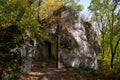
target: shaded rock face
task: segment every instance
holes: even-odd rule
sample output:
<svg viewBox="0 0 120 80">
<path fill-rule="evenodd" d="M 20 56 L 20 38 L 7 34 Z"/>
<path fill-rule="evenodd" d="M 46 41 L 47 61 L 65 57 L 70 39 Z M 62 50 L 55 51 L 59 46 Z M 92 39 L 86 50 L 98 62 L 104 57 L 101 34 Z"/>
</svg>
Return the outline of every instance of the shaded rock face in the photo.
<svg viewBox="0 0 120 80">
<path fill-rule="evenodd" d="M 32 62 L 38 60 L 43 60 L 48 59 L 51 55 L 50 54 L 51 54 L 50 52 L 51 49 L 48 49 L 51 47 L 49 42 L 44 42 L 39 40 L 38 38 L 34 37 L 31 36 L 29 31 L 26 31 L 26 34 L 23 39 L 24 39 L 24 42 L 21 47 L 17 48 L 19 52 L 20 52 L 23 59 L 23 64 L 22 65 L 23 67 L 21 71 L 23 73 L 27 73 L 31 71 L 33 69 Z M 48 56 L 48 51 L 50 53 L 49 55 Z"/>
<path fill-rule="evenodd" d="M 23 67 L 21 71 L 23 73 L 27 73 L 31 71 L 32 67 L 32 59 L 34 56 L 36 52 L 36 39 L 35 38 L 31 39 L 31 36 L 29 32 L 30 31 L 26 31 L 26 36 L 24 36 L 23 40 L 24 38 L 24 43 L 19 49 L 20 52 L 22 57 L 23 57 L 23 64 L 22 65 Z"/>
<path fill-rule="evenodd" d="M 64 63 L 65 62 L 67 64 L 71 65 L 73 67 L 77 67 L 81 66 L 86 67 L 97 69 L 98 68 L 97 59 L 97 55 L 99 52 L 100 51 L 99 46 L 97 40 L 97 36 L 91 26 L 90 23 L 82 21 L 79 16 L 78 12 L 74 10 L 70 9 L 69 9 L 65 11 L 61 14 L 61 23 L 62 27 L 61 32 L 62 30 L 61 37 L 61 57 Z"/>
</svg>

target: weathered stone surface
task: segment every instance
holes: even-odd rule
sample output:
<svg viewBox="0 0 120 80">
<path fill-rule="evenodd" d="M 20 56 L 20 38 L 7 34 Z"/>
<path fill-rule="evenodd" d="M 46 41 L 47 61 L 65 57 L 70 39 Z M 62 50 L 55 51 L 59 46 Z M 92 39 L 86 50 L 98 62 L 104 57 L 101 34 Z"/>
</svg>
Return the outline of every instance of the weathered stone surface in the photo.
<svg viewBox="0 0 120 80">
<path fill-rule="evenodd" d="M 39 49 L 37 49 L 37 42 L 36 38 L 32 37 L 34 38 L 32 38 L 29 31 L 26 31 L 26 36 L 24 36 L 23 40 L 24 38 L 24 43 L 22 45 L 19 49 L 20 52 L 22 57 L 23 57 L 23 67 L 21 71 L 23 73 L 27 73 L 31 71 L 32 67 L 32 62 L 33 58 L 37 58 L 37 55 L 39 51 Z"/>
<path fill-rule="evenodd" d="M 81 66 L 86 67 L 97 69 L 98 68 L 97 59 L 97 55 L 100 51 L 100 49 L 99 45 L 97 41 L 97 36 L 94 30 L 89 22 L 86 22 L 82 20 L 79 16 L 78 12 L 75 10 L 68 8 L 70 9 L 68 9 L 63 12 L 62 11 L 60 23 L 61 28 L 60 33 L 60 47 L 61 59 L 62 59 L 64 63 L 71 65 L 73 67 L 77 67 Z M 47 29 L 47 33 L 50 34 L 54 34 L 54 36 L 57 32 L 56 29 L 56 25 L 55 23 L 52 27 L 48 28 Z M 53 37 L 54 42 L 56 39 L 55 37 L 51 36 L 52 37 Z M 54 47 L 53 47 L 51 48 L 56 48 Z M 53 43 L 55 44 L 57 43 Z"/>
<path fill-rule="evenodd" d="M 61 57 L 64 62 L 74 67 L 78 67 L 80 66 L 92 68 L 96 69 L 98 68 L 97 59 L 97 55 L 99 52 L 100 51 L 99 46 L 97 42 L 97 36 L 91 26 L 90 23 L 82 21 L 82 20 L 79 16 L 78 12 L 72 9 L 69 9 L 67 10 L 62 13 L 61 20 L 62 29 L 61 38 Z M 68 45 L 65 47 L 63 46 Z"/>
<path fill-rule="evenodd" d="M 76 10 L 70 9 L 65 10 L 67 11 L 62 12 L 60 22 L 60 48 L 61 60 L 65 63 L 71 65 L 73 67 L 78 67 L 82 66 L 83 67 L 87 67 L 96 69 L 98 68 L 97 59 L 97 54 L 98 54 L 100 50 L 97 40 L 97 36 L 94 30 L 89 22 L 86 22 L 82 20 L 79 16 L 78 12 Z M 38 41 L 38 40 L 33 38 L 33 45 L 30 46 L 30 40 L 27 41 L 27 38 L 25 41 L 25 45 L 20 49 L 22 49 L 21 51 L 22 55 L 26 57 L 26 60 L 24 64 L 23 63 L 24 68 L 23 71 L 26 72 L 27 72 L 32 68 L 30 67 L 32 58 L 41 59 L 41 58 L 48 59 L 48 57 L 51 53 L 52 57 L 58 58 L 57 57 L 57 37 L 57 24 L 59 23 L 54 23 L 56 24 L 52 24 L 52 26 L 45 28 L 46 30 L 46 32 L 45 32 L 48 36 L 52 38 L 52 41 L 49 45 L 48 42 L 43 43 Z M 28 54 L 30 55 L 27 55 Z M 25 56 L 26 55 L 28 56 Z"/>
</svg>

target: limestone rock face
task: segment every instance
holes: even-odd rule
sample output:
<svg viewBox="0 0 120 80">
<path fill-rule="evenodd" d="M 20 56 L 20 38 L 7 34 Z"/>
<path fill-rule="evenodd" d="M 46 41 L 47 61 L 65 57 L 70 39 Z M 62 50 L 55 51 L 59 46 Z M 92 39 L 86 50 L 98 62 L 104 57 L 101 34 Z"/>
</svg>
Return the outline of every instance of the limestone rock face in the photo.
<svg viewBox="0 0 120 80">
<path fill-rule="evenodd" d="M 97 55 L 100 51 L 100 48 L 97 41 L 97 36 L 94 30 L 89 22 L 86 22 L 82 20 L 79 16 L 78 12 L 76 10 L 70 9 L 68 9 L 61 13 L 60 26 L 60 46 L 59 51 L 61 59 L 64 63 L 72 66 L 73 67 L 77 67 L 79 68 L 80 66 L 85 67 L 96 69 L 98 68 L 97 59 Z M 42 46 L 42 42 L 38 41 L 38 40 L 33 38 L 33 44 L 31 44 L 30 40 L 26 40 L 30 38 L 26 38 L 25 40 L 25 43 L 21 49 L 21 54 L 26 57 L 26 59 L 24 64 L 23 65 L 24 67 L 23 72 L 25 73 L 31 70 L 32 67 L 31 64 L 33 58 L 39 59 L 45 57 L 44 59 L 46 59 L 48 55 L 49 56 L 48 59 L 51 56 L 57 58 L 57 37 L 56 39 L 57 33 L 57 24 L 59 23 L 54 23 L 56 24 L 52 24 L 52 26 L 46 28 L 45 27 L 46 31 L 45 33 L 51 38 L 53 42 L 45 42 L 44 46 L 43 44 Z M 28 55 L 26 56 L 26 54 L 30 54 Z M 30 44 L 32 45 L 29 45 Z"/>
<path fill-rule="evenodd" d="M 60 44 L 61 48 L 60 48 L 61 53 L 61 57 L 64 63 L 71 65 L 73 67 L 77 67 L 81 66 L 86 67 L 97 69 L 98 68 L 97 59 L 97 54 L 98 54 L 100 50 L 97 40 L 97 35 L 96 35 L 94 30 L 92 28 L 90 23 L 82 21 L 82 20 L 79 16 L 78 12 L 74 10 L 70 9 L 69 9 L 65 11 L 61 14 L 61 40 Z"/>
</svg>

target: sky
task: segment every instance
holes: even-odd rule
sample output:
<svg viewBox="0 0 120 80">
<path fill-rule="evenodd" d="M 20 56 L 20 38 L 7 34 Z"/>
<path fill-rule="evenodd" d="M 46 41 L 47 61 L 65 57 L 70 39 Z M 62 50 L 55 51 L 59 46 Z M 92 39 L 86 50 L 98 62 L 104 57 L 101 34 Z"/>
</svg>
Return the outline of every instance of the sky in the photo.
<svg viewBox="0 0 120 80">
<path fill-rule="evenodd" d="M 85 7 L 84 8 L 82 12 L 83 13 L 89 13 L 87 7 L 88 9 L 88 7 L 90 4 L 91 0 L 80 0 L 79 4 L 81 4 Z"/>
</svg>

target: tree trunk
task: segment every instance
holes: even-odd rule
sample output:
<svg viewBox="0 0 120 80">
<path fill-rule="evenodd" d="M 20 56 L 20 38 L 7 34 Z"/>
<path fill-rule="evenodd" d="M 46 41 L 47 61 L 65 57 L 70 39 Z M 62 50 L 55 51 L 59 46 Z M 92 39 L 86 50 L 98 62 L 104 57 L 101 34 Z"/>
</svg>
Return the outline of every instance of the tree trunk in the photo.
<svg viewBox="0 0 120 80">
<path fill-rule="evenodd" d="M 105 32 L 103 27 L 102 28 L 102 32 L 101 30 L 102 36 L 102 40 L 101 44 L 102 48 L 102 59 L 104 60 L 105 55 L 105 51 L 104 47 L 105 49 L 104 45 L 105 37 Z M 103 26 L 103 24 L 101 25 Z"/>
<path fill-rule="evenodd" d="M 111 53 L 112 54 L 111 61 L 111 68 L 113 68 L 114 58 L 114 57 L 116 53 L 116 51 L 120 41 L 120 37 L 117 41 L 117 42 L 114 48 L 114 53 L 112 50 Z"/>
<path fill-rule="evenodd" d="M 60 68 L 60 27 L 58 23 L 57 28 L 57 68 Z"/>
<path fill-rule="evenodd" d="M 111 63 L 111 68 L 113 68 L 114 62 L 114 58 L 115 54 L 113 53 L 112 52 Z"/>
</svg>

